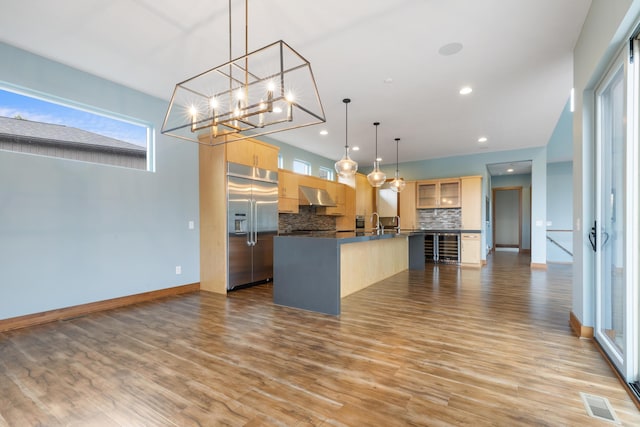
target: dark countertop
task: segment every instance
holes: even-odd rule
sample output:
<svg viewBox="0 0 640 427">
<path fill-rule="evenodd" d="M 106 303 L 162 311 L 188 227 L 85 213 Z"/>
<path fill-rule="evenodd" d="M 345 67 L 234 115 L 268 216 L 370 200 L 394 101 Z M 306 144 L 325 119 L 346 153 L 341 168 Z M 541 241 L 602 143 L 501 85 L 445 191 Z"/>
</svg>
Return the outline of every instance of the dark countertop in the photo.
<svg viewBox="0 0 640 427">
<path fill-rule="evenodd" d="M 461 233 L 481 233 L 481 230 L 476 230 L 470 229 L 472 230 L 462 229 L 419 229 L 415 230 L 412 230 L 416 232 L 431 233 L 452 233 L 456 234 Z"/>
<path fill-rule="evenodd" d="M 281 234 L 275 237 L 278 238 L 309 239 L 329 239 L 334 240 L 340 244 L 345 243 L 360 242 L 400 237 L 406 237 L 411 235 L 411 233 L 403 232 L 399 234 L 394 231 L 386 232 L 380 235 L 370 232 L 355 232 L 347 231 L 345 232 L 310 232 L 301 234 L 297 233 L 285 234 Z"/>
<path fill-rule="evenodd" d="M 448 233 L 452 234 L 471 233 L 481 233 L 481 230 L 438 229 L 402 229 L 399 234 L 394 230 L 387 230 L 382 234 L 379 235 L 372 231 L 336 231 L 297 231 L 289 233 L 280 233 L 278 237 L 326 239 L 336 239 L 343 243 L 374 240 L 389 238 L 422 235 L 432 233 Z"/>
</svg>

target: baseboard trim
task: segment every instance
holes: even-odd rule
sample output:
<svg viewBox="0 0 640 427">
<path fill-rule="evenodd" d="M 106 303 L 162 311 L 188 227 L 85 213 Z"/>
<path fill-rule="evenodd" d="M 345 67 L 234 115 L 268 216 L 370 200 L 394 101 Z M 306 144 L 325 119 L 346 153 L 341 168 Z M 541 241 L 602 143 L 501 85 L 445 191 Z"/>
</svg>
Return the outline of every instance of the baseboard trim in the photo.
<svg viewBox="0 0 640 427">
<path fill-rule="evenodd" d="M 593 339 L 594 335 L 594 331 L 593 327 L 583 326 L 580 321 L 571 310 L 569 320 L 570 326 L 575 335 L 579 338 L 589 339 Z"/>
<path fill-rule="evenodd" d="M 0 332 L 23 328 L 85 315 L 95 312 L 118 308 L 125 306 L 148 301 L 164 297 L 199 291 L 200 289 L 200 283 L 190 284 L 121 297 L 79 305 L 32 314 L 0 320 Z"/>
<path fill-rule="evenodd" d="M 547 264 L 545 263 L 531 263 L 530 266 L 531 269 L 546 270 L 547 270 Z"/>
</svg>

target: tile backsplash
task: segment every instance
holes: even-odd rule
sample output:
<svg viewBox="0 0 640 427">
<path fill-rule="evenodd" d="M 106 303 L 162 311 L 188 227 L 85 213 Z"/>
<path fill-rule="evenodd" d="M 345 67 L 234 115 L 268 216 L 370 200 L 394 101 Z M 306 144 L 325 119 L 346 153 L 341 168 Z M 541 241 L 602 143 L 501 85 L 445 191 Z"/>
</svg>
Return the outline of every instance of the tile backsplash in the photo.
<svg viewBox="0 0 640 427">
<path fill-rule="evenodd" d="M 336 226 L 336 217 L 316 214 L 316 207 L 312 206 L 299 206 L 299 214 L 294 214 L 280 213 L 278 229 L 280 233 L 286 233 L 301 230 L 312 230 L 316 231 L 335 230 Z"/>
<path fill-rule="evenodd" d="M 461 229 L 461 208 L 434 208 L 432 209 L 418 209 L 418 224 L 421 229 Z"/>
</svg>

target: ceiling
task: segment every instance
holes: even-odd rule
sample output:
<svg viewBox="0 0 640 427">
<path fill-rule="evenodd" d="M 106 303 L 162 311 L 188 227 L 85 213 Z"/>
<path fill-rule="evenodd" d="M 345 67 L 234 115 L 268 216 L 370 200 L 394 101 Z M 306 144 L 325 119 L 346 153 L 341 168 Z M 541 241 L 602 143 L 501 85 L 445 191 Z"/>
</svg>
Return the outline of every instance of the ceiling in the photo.
<svg viewBox="0 0 640 427">
<path fill-rule="evenodd" d="M 249 52 L 281 39 L 310 61 L 326 115 L 327 123 L 271 135 L 272 138 L 332 159 L 340 159 L 345 142 L 345 109 L 342 99 L 349 97 L 348 145 L 362 148 L 351 156 L 365 167 L 373 163 L 375 138 L 374 121 L 379 121 L 378 150 L 383 165 L 395 163 L 396 149 L 394 138 L 399 137 L 399 162 L 547 145 L 572 88 L 572 51 L 592 1 L 588 0 L 322 0 L 264 0 L 249 2 Z M 0 40 L 7 43 L 169 101 L 175 83 L 222 64 L 229 59 L 228 0 L 56 0 L 23 0 L 3 3 L 0 18 Z M 233 57 L 244 55 L 244 0 L 232 0 L 233 34 Z M 446 55 L 438 52 L 453 42 L 463 45 L 458 53 Z M 471 86 L 474 92 L 465 96 L 459 94 L 460 87 Z M 481 136 L 488 138 L 486 143 L 477 143 Z M 329 135 L 319 135 L 324 128 Z"/>
<path fill-rule="evenodd" d="M 531 174 L 532 170 L 532 161 L 528 160 L 518 161 L 504 163 L 500 163 L 486 164 L 489 175 L 493 176 L 510 175 L 516 175 Z"/>
</svg>

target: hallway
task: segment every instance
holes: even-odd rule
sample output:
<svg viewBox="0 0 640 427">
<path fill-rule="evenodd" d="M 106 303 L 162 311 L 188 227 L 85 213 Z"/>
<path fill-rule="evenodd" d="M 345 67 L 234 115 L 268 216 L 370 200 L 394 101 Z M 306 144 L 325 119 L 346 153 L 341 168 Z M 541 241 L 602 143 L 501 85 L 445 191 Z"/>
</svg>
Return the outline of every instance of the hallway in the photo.
<svg viewBox="0 0 640 427">
<path fill-rule="evenodd" d="M 405 271 L 344 299 L 340 318 L 272 305 L 270 284 L 230 293 L 228 297 L 202 292 L 85 316 L 80 318 L 0 334 L 0 426 L 61 425 L 231 425 L 422 426 L 441 425 L 506 426 L 529 425 L 610 425 L 587 416 L 579 391 L 608 398 L 623 425 L 640 425 L 640 414 L 592 342 L 576 338 L 569 329 L 571 265 L 549 265 L 548 271 L 529 269 L 529 259 L 511 252 L 496 252 L 482 270 L 427 264 L 425 271 Z"/>
</svg>

